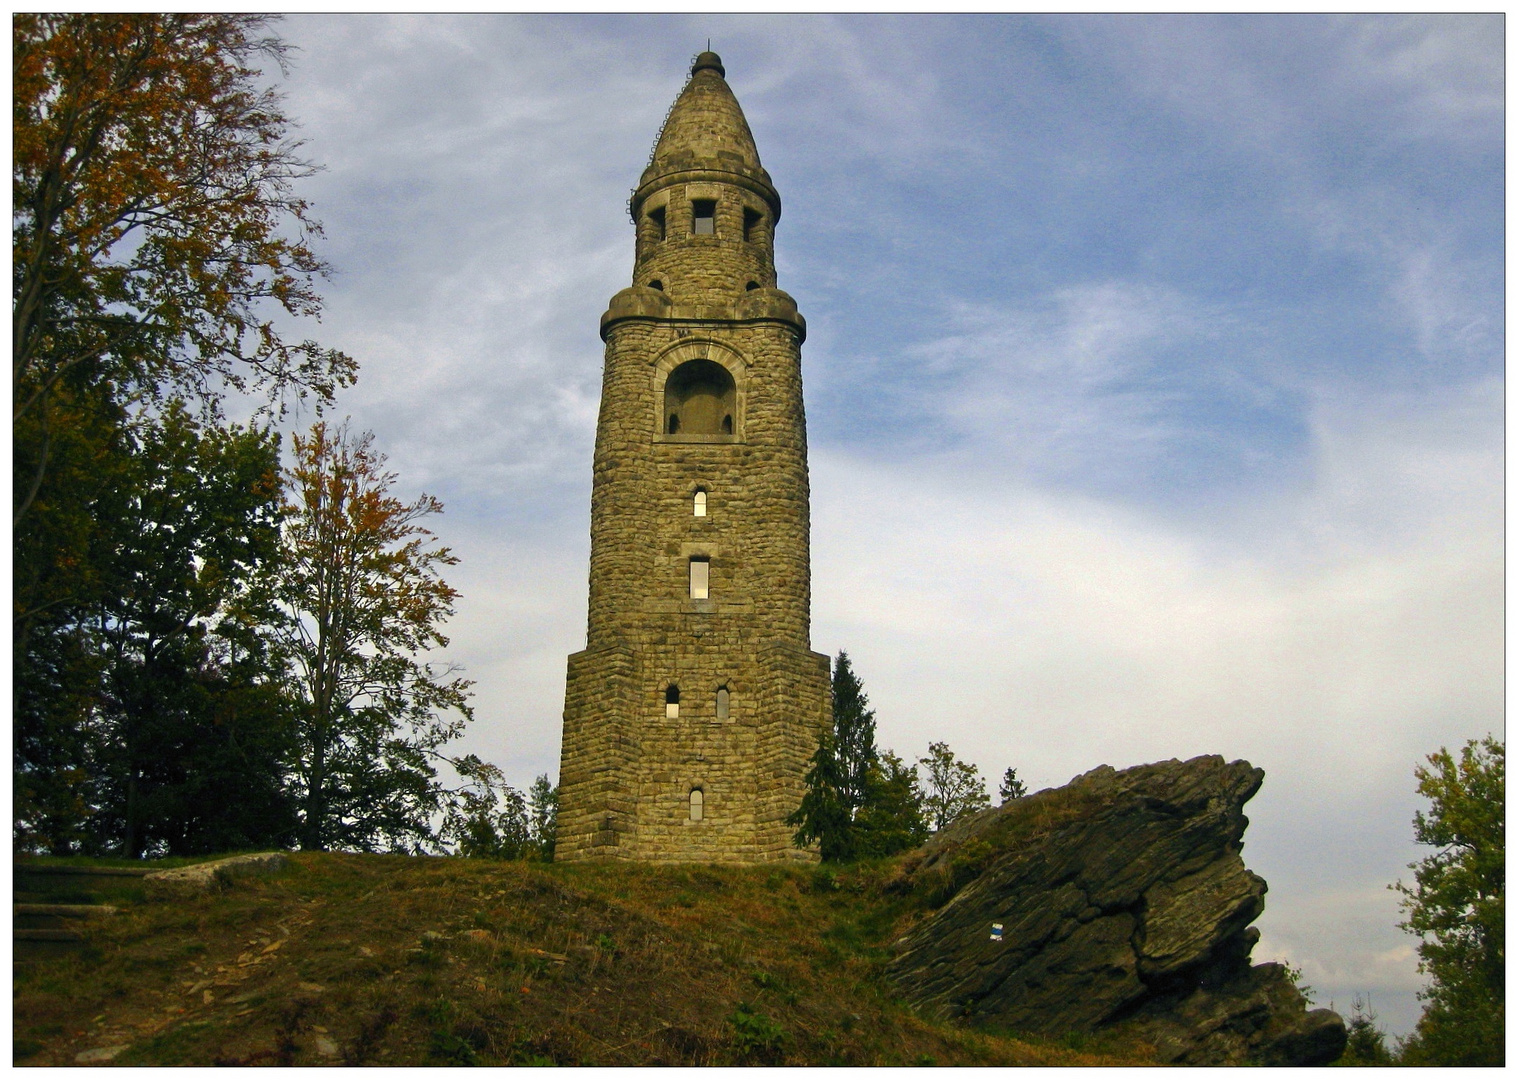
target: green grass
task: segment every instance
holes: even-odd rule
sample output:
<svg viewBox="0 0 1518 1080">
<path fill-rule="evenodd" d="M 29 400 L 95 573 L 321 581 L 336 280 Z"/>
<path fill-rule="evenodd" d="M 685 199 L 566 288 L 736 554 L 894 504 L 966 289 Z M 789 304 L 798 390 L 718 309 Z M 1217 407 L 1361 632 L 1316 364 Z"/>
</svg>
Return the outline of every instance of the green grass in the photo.
<svg viewBox="0 0 1518 1080">
<path fill-rule="evenodd" d="M 895 936 L 923 911 L 921 897 L 899 887 L 899 868 L 890 862 L 852 867 L 692 867 L 622 864 L 555 865 L 393 856 L 299 854 L 283 875 L 244 881 L 224 893 L 176 903 L 137 902 L 95 929 L 88 951 L 17 965 L 13 1002 L 15 1055 L 30 1064 L 71 1064 L 79 1050 L 128 1044 L 122 1064 L 635 1065 L 912 1065 L 1076 1065 L 1145 1063 L 1143 1047 L 1077 1047 L 927 1022 L 900 1005 L 882 971 Z"/>
</svg>

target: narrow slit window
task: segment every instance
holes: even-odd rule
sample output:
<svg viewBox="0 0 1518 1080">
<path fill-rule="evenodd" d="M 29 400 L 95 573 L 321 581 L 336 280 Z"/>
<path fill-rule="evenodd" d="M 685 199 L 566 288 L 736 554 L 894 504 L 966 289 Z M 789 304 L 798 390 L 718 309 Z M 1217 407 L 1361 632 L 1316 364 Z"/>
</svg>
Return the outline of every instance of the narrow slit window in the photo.
<svg viewBox="0 0 1518 1080">
<path fill-rule="evenodd" d="M 694 493 L 693 508 L 693 516 L 698 517 L 703 517 L 707 516 L 707 493 L 703 490 L 698 490 Z"/>
<path fill-rule="evenodd" d="M 714 200 L 699 200 L 693 200 L 693 235 L 715 235 L 715 218 L 716 204 Z"/>
<path fill-rule="evenodd" d="M 680 423 L 678 414 L 672 413 L 668 416 L 667 433 L 671 434 L 675 434 L 679 432 Z"/>
<path fill-rule="evenodd" d="M 704 796 L 701 789 L 696 788 L 691 790 L 689 797 L 689 819 L 694 822 L 698 822 L 703 819 L 704 807 Z"/>
<path fill-rule="evenodd" d="M 655 228 L 655 238 L 659 241 L 664 241 L 666 238 L 666 212 L 664 208 L 660 207 L 650 211 L 648 216 Z"/>
<path fill-rule="evenodd" d="M 716 695 L 716 716 L 719 721 L 728 719 L 730 710 L 730 694 L 726 686 L 718 688 Z"/>
<path fill-rule="evenodd" d="M 722 433 L 728 435 L 733 434 L 733 422 L 731 414 L 725 414 L 722 423 Z"/>
<path fill-rule="evenodd" d="M 760 227 L 762 220 L 762 216 L 759 212 L 745 207 L 743 215 L 743 232 L 744 242 L 755 243 L 760 241 L 762 234 Z"/>
<path fill-rule="evenodd" d="M 677 685 L 671 684 L 667 689 L 665 695 L 665 714 L 667 718 L 673 719 L 678 718 L 680 693 Z"/>
<path fill-rule="evenodd" d="M 709 559 L 704 557 L 690 559 L 690 598 L 695 599 L 709 599 L 709 572 L 710 564 Z"/>
</svg>

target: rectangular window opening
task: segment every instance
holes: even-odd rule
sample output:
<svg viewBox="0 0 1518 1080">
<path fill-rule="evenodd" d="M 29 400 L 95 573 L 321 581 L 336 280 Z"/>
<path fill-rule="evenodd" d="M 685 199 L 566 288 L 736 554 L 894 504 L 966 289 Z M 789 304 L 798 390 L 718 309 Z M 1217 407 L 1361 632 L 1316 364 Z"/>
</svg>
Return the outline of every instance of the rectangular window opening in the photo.
<svg viewBox="0 0 1518 1080">
<path fill-rule="evenodd" d="M 656 239 L 663 242 L 666 238 L 666 212 L 663 206 L 650 211 L 648 216 L 654 225 L 656 230 Z"/>
<path fill-rule="evenodd" d="M 750 243 L 761 242 L 762 234 L 759 228 L 763 216 L 757 211 L 745 207 L 743 215 L 743 233 L 744 241 Z"/>
<path fill-rule="evenodd" d="M 689 575 L 690 595 L 691 599 L 709 599 L 709 569 L 710 563 L 708 557 L 691 558 Z"/>
<path fill-rule="evenodd" d="M 699 199 L 693 201 L 693 235 L 715 235 L 715 216 L 716 204 L 714 200 L 703 200 Z"/>
</svg>

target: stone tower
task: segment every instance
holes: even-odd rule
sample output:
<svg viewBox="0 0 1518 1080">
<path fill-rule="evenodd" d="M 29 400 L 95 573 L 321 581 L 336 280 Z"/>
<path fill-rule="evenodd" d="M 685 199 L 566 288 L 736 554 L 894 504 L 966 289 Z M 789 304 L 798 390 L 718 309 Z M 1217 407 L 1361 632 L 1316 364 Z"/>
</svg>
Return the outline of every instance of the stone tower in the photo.
<svg viewBox="0 0 1518 1080">
<path fill-rule="evenodd" d="M 716 53 L 698 55 L 689 80 L 673 106 L 629 207 L 637 231 L 633 285 L 615 295 L 600 322 L 606 357 L 594 459 L 587 648 L 568 657 L 556 858 L 747 862 L 816 857 L 795 847 L 783 819 L 800 803 L 808 761 L 830 716 L 829 657 L 810 651 L 809 489 L 800 361 L 805 325 L 791 297 L 776 288 L 772 235 L 782 207 Z"/>
</svg>

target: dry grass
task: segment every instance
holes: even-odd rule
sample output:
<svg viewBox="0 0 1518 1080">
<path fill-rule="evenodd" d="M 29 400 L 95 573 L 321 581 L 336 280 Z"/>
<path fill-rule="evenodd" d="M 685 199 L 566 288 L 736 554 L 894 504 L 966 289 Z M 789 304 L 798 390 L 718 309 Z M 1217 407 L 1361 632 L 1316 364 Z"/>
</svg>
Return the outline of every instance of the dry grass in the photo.
<svg viewBox="0 0 1518 1080">
<path fill-rule="evenodd" d="M 879 973 L 890 943 L 921 910 L 921 899 L 888 888 L 897 868 L 864 866 L 841 873 L 798 868 L 668 867 L 620 864 L 546 865 L 476 860 L 327 854 L 293 856 L 289 872 L 216 895 L 177 904 L 139 902 L 96 931 L 88 950 L 17 966 L 13 995 L 16 1062 L 70 1065 L 82 1049 L 125 1045 L 115 1064 L 498 1064 L 1079 1065 L 1144 1063 L 1143 1048 L 1060 1045 L 969 1031 L 921 1020 L 896 1002 Z"/>
</svg>

